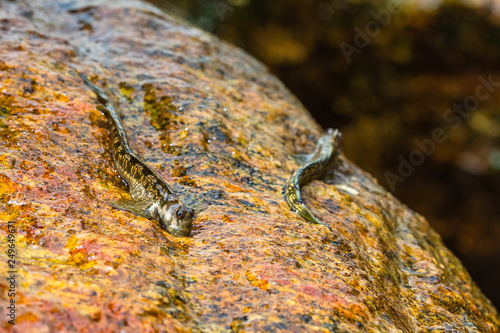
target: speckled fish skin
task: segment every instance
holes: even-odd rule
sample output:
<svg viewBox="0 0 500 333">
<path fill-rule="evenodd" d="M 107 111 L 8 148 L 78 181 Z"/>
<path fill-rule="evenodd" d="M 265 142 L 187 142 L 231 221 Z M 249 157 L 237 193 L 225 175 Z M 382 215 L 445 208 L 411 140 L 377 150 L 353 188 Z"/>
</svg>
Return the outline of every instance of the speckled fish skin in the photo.
<svg viewBox="0 0 500 333">
<path fill-rule="evenodd" d="M 86 85 L 96 93 L 103 108 L 99 108 L 109 117 L 111 129 L 111 148 L 113 160 L 116 168 L 124 181 L 128 184 L 132 200 L 123 199 L 117 202 L 113 206 L 134 212 L 142 216 L 159 221 L 161 226 L 170 233 L 176 236 L 189 236 L 192 226 L 192 221 L 194 213 L 193 209 L 185 207 L 175 194 L 170 186 L 136 154 L 132 152 L 128 144 L 128 140 L 115 105 L 103 89 L 95 85 L 84 76 L 80 75 Z"/>
<path fill-rule="evenodd" d="M 301 197 L 300 188 L 311 182 L 312 180 L 319 179 L 324 176 L 327 171 L 332 165 L 341 151 L 341 133 L 337 130 L 329 129 L 327 134 L 319 139 L 314 153 L 307 155 L 307 159 L 305 163 L 296 170 L 285 186 L 285 197 L 290 209 L 298 214 L 308 221 L 316 224 L 320 224 L 325 226 L 332 230 L 327 224 L 320 221 L 314 216 L 306 206 Z"/>
</svg>

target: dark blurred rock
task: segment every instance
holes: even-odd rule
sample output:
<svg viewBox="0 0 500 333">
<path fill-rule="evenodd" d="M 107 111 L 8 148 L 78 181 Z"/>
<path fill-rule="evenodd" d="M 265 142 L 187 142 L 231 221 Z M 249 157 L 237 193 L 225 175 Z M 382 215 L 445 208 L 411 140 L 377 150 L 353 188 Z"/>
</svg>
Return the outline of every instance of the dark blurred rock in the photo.
<svg viewBox="0 0 500 333">
<path fill-rule="evenodd" d="M 422 331 L 442 330 L 498 332 L 499 318 L 496 310 L 476 286 L 458 260 L 443 245 L 440 238 L 422 217 L 408 209 L 374 182 L 372 178 L 344 158 L 330 183 L 314 182 L 303 191 L 309 207 L 336 231 L 333 235 L 323 227 L 307 223 L 289 211 L 282 199 L 281 188 L 297 166 L 291 154 L 309 152 L 322 131 L 294 96 L 259 63 L 237 49 L 218 40 L 161 11 L 138 1 L 46 1 L 2 2 L 0 12 L 0 148 L 0 220 L 3 239 L 7 237 L 8 223 L 16 224 L 18 284 L 16 330 L 24 332 L 65 331 L 284 331 L 322 330 L 339 332 Z M 132 145 L 174 188 L 185 201 L 204 199 L 210 206 L 198 215 L 192 238 L 176 238 L 161 230 L 156 223 L 109 207 L 108 202 L 128 193 L 111 165 L 104 118 L 96 109 L 97 102 L 72 68 L 92 76 L 121 98 L 124 122 Z M 1 272 L 8 272 L 7 242 L 1 242 Z M 0 284 L 4 302 L 9 288 L 4 279 Z M 4 320 L 1 327 L 12 329 Z"/>
</svg>

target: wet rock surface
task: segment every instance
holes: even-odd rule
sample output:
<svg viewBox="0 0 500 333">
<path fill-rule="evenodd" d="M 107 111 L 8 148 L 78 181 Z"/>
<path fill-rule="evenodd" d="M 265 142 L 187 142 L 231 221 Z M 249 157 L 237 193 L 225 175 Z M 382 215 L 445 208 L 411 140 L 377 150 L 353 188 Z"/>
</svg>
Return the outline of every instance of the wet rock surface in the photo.
<svg viewBox="0 0 500 333">
<path fill-rule="evenodd" d="M 308 223 L 287 209 L 281 190 L 297 165 L 292 155 L 310 152 L 322 131 L 295 97 L 259 63 L 236 48 L 140 1 L 91 1 L 3 1 L 0 6 L 0 220 L 1 238 L 7 239 L 9 221 L 16 226 L 16 260 L 18 271 L 16 330 L 24 332 L 68 331 L 275 331 L 366 332 L 467 331 L 498 332 L 499 318 L 496 310 L 476 286 L 458 260 L 445 247 L 425 219 L 407 208 L 379 186 L 376 181 L 342 156 L 338 167 L 325 182 L 315 181 L 302 192 L 311 211 L 336 232 Z M 105 116 L 98 111 L 96 97 L 81 81 L 75 71 L 84 73 L 111 91 L 119 104 L 132 149 L 142 156 L 174 189 L 185 203 L 204 201 L 209 207 L 197 215 L 191 238 L 177 238 L 163 231 L 157 223 L 110 207 L 109 202 L 129 193 L 112 165 Z M 1 241 L 0 271 L 8 272 L 7 242 Z M 1 299 L 6 305 L 8 284 L 1 280 Z M 1 327 L 12 329 L 4 320 Z"/>
</svg>

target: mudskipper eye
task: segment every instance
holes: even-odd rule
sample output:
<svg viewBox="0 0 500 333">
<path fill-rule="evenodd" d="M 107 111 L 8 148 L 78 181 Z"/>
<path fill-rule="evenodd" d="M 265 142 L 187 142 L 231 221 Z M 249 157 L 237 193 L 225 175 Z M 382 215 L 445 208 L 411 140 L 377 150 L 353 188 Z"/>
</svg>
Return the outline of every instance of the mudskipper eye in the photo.
<svg viewBox="0 0 500 333">
<path fill-rule="evenodd" d="M 182 219 L 184 218 L 186 214 L 186 210 L 182 207 L 178 209 L 176 213 L 177 218 Z"/>
</svg>

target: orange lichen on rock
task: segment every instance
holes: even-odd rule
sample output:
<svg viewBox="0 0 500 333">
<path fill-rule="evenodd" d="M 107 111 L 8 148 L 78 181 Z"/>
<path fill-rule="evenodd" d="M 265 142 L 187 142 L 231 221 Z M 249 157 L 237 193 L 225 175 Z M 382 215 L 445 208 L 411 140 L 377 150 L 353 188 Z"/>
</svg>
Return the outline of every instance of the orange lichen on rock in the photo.
<svg viewBox="0 0 500 333">
<path fill-rule="evenodd" d="M 0 11 L 0 204 L 0 237 L 7 239 L 9 223 L 16 227 L 17 313 L 15 329 L 24 332 L 68 331 L 94 332 L 99 331 L 275 331 L 368 332 L 471 331 L 498 332 L 499 322 L 497 311 L 476 286 L 466 271 L 423 218 L 408 209 L 342 155 L 328 182 L 315 181 L 304 189 L 304 199 L 313 212 L 335 231 L 309 223 L 290 211 L 283 199 L 281 190 L 297 165 L 292 155 L 310 152 L 322 131 L 302 106 L 262 65 L 241 51 L 140 1 L 73 1 L 66 3 L 36 0 L 27 2 L 3 2 Z M 105 117 L 96 109 L 98 102 L 77 75 L 77 71 L 93 78 L 116 97 L 132 148 L 172 186 L 183 202 L 204 202 L 207 208 L 197 214 L 191 238 L 178 238 L 168 234 L 154 221 L 112 208 L 108 203 L 129 194 L 112 165 Z M 0 242 L 0 272 L 8 272 L 7 242 Z M 7 304 L 7 281 L 0 280 L 1 300 Z M 3 319 L 1 327 L 8 330 L 14 328 Z"/>
</svg>

